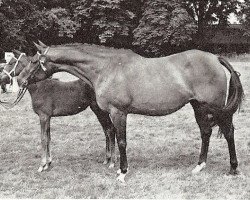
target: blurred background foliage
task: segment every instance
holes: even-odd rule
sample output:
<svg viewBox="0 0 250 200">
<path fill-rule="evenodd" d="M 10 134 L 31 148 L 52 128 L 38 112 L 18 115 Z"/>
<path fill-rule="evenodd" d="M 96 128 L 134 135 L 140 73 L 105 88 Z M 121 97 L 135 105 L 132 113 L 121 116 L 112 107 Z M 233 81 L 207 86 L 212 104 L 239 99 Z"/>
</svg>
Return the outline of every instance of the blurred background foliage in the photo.
<svg viewBox="0 0 250 200">
<path fill-rule="evenodd" d="M 33 41 L 40 40 L 49 45 L 78 42 L 85 43 L 101 44 L 107 46 L 112 46 L 118 48 L 129 48 L 147 57 L 163 56 L 198 46 L 194 41 L 198 41 L 202 44 L 204 29 L 215 24 L 220 25 L 224 25 L 228 24 L 228 18 L 231 13 L 235 13 L 243 25 L 250 28 L 250 4 L 249 0 L 244 1 L 238 0 L 225 0 L 221 1 L 217 0 L 0 0 L 0 37 L 1 49 L 4 51 L 11 51 L 17 49 L 31 54 L 34 53 Z"/>
</svg>

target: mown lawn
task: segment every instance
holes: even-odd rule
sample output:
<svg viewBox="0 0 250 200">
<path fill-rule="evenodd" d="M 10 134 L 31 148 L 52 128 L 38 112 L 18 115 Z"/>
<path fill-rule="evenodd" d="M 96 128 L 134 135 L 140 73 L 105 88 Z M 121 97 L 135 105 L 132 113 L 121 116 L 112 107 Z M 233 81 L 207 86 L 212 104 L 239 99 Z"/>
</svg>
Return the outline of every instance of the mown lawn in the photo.
<svg viewBox="0 0 250 200">
<path fill-rule="evenodd" d="M 52 144 L 53 162 L 51 171 L 41 173 L 37 172 L 40 162 L 40 129 L 38 117 L 32 111 L 29 93 L 24 98 L 17 106 L 10 110 L 0 107 L 1 114 L 0 149 L 0 198 L 146 198 L 217 199 L 249 199 L 250 195 L 250 118 L 250 104 L 249 100 L 250 86 L 250 63 L 244 62 L 234 62 L 234 66 L 241 74 L 241 79 L 245 90 L 246 98 L 241 113 L 236 115 L 234 120 L 236 129 L 235 135 L 236 145 L 241 175 L 233 177 L 225 175 L 229 169 L 229 158 L 227 144 L 224 138 L 217 139 L 217 128 L 215 128 L 211 139 L 207 166 L 200 174 L 192 175 L 191 170 L 197 165 L 201 142 L 199 131 L 190 105 L 187 106 L 175 113 L 164 117 L 149 117 L 129 114 L 127 135 L 128 145 L 127 152 L 130 171 L 126 178 L 127 185 L 122 185 L 116 181 L 116 171 L 119 167 L 117 162 L 115 169 L 109 169 L 103 165 L 105 146 L 104 134 L 95 116 L 89 109 L 75 116 L 53 118 L 51 130 L 52 134 Z M 1 95 L 1 99 L 9 99 L 7 95 Z M 60 73 L 58 77 L 64 74 Z"/>
</svg>

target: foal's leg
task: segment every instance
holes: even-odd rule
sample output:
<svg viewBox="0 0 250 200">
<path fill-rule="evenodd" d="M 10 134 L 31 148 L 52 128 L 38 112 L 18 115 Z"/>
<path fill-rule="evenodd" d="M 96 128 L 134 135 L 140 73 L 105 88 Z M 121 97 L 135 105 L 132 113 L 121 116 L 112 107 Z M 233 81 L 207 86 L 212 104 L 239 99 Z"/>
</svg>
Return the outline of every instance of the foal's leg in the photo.
<svg viewBox="0 0 250 200">
<path fill-rule="evenodd" d="M 1 85 L 2 91 L 2 93 L 6 93 L 7 89 L 6 91 L 6 84 L 2 83 Z"/>
<path fill-rule="evenodd" d="M 106 140 L 106 158 L 104 162 L 104 164 L 109 164 L 109 168 L 113 168 L 114 167 L 115 159 L 115 128 L 109 116 L 109 113 L 104 111 L 100 109 L 96 103 L 92 103 L 92 105 L 90 105 L 91 110 L 94 112 L 97 117 L 97 118 L 101 125 L 105 134 Z"/>
<path fill-rule="evenodd" d="M 41 135 L 42 153 L 42 157 L 41 164 L 38 170 L 38 172 L 40 172 L 44 171 L 48 169 L 52 161 L 52 159 L 50 149 L 50 143 L 51 139 L 50 132 L 50 121 L 51 117 L 45 114 L 40 114 L 39 116 L 40 120 L 41 130 Z"/>
<path fill-rule="evenodd" d="M 207 157 L 209 144 L 210 140 L 210 137 L 212 133 L 212 128 L 211 124 L 212 124 L 210 119 L 207 113 L 205 108 L 201 108 L 203 107 L 198 103 L 196 104 L 192 104 L 195 113 L 195 117 L 200 129 L 201 137 L 202 141 L 201 150 L 199 158 L 198 164 L 192 171 L 193 174 L 200 172 L 204 167 L 205 169 Z"/>
<path fill-rule="evenodd" d="M 230 165 L 231 165 L 230 169 L 229 174 L 236 175 L 240 172 L 237 170 L 238 164 L 236 153 L 234 137 L 234 127 L 232 121 L 233 116 L 226 116 L 228 117 L 222 116 L 219 123 L 219 128 L 220 126 L 221 131 L 224 135 L 226 140 L 227 140 L 229 152 L 230 158 Z"/>
<path fill-rule="evenodd" d="M 111 113 L 111 118 L 116 129 L 116 136 L 119 150 L 120 154 L 120 170 L 118 170 L 119 175 L 117 179 L 118 180 L 122 182 L 126 182 L 125 181 L 124 179 L 128 170 L 128 166 L 126 152 L 126 148 L 127 144 L 126 139 L 126 126 L 127 114 L 115 108 L 112 108 Z"/>
</svg>

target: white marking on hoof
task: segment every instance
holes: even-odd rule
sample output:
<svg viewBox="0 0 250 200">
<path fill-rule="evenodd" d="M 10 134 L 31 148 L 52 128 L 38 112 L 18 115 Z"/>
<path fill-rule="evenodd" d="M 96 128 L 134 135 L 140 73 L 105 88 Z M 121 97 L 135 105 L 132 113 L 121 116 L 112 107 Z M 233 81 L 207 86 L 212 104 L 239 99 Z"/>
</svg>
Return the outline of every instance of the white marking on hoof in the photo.
<svg viewBox="0 0 250 200">
<path fill-rule="evenodd" d="M 203 162 L 201 164 L 196 166 L 192 171 L 192 174 L 196 174 L 200 172 L 201 170 L 205 168 L 206 164 L 207 163 Z"/>
<path fill-rule="evenodd" d="M 48 166 L 50 165 L 46 164 L 43 169 L 43 171 L 45 171 L 50 167 Z"/>
<path fill-rule="evenodd" d="M 40 166 L 38 170 L 38 172 L 42 172 L 43 170 L 43 166 Z"/>
<path fill-rule="evenodd" d="M 109 164 L 108 163 L 108 161 L 106 159 L 103 163 L 103 165 Z"/>
<path fill-rule="evenodd" d="M 49 165 L 48 163 L 44 165 L 39 167 L 38 172 L 42 172 L 48 170 L 49 168 L 50 163 Z"/>
<path fill-rule="evenodd" d="M 117 178 L 118 181 L 122 183 L 125 183 L 125 178 L 126 174 L 120 173 L 118 177 Z"/>
<path fill-rule="evenodd" d="M 115 164 L 113 163 L 111 163 L 108 168 L 110 169 L 114 168 Z"/>
</svg>

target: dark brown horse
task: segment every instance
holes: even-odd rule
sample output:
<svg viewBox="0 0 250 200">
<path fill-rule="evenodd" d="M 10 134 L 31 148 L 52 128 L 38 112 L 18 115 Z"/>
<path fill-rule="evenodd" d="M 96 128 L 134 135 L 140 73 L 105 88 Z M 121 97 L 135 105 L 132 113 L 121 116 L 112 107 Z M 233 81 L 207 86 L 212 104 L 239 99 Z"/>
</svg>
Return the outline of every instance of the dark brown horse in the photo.
<svg viewBox="0 0 250 200">
<path fill-rule="evenodd" d="M 34 84 L 30 84 L 27 88 L 31 96 L 32 104 L 34 112 L 39 116 L 41 128 L 42 159 L 41 164 L 38 170 L 39 172 L 47 170 L 52 161 L 50 149 L 50 142 L 51 138 L 50 133 L 50 123 L 51 117 L 67 116 L 76 114 L 84 110 L 88 107 L 94 112 L 104 131 L 106 139 L 106 158 L 104 162 L 105 164 L 109 164 L 109 168 L 114 166 L 115 139 L 114 126 L 113 126 L 108 113 L 101 110 L 97 105 L 93 89 L 87 84 L 81 80 L 79 80 L 68 82 L 64 82 L 54 79 L 48 79 Z M 9 63 L 5 66 L 5 70 L 0 75 L 0 81 L 7 84 L 14 75 L 18 75 L 29 62 L 29 58 L 25 55 L 15 51 L 17 58 L 12 58 Z"/>
<path fill-rule="evenodd" d="M 54 73 L 60 71 L 66 71 L 84 80 L 93 87 L 96 95 L 97 102 L 100 108 L 109 112 L 112 120 L 117 130 L 117 140 L 120 153 L 120 173 L 118 180 L 123 181 L 128 169 L 126 150 L 126 121 L 128 113 L 155 116 L 161 116 L 170 114 L 178 110 L 186 104 L 191 103 L 195 113 L 195 117 L 200 129 L 202 141 L 201 150 L 198 165 L 193 171 L 195 173 L 204 168 L 206 164 L 209 142 L 213 126 L 218 125 L 221 132 L 226 138 L 228 145 L 230 157 L 230 174 L 237 174 L 237 168 L 238 164 L 235 147 L 234 136 L 233 115 L 240 106 L 243 96 L 243 89 L 238 75 L 230 64 L 224 59 L 209 53 L 197 50 L 191 50 L 165 57 L 157 58 L 145 58 L 133 53 L 123 54 L 117 55 L 107 54 L 79 49 L 76 46 L 68 47 L 61 46 L 49 47 L 40 42 L 40 45 L 36 45 L 42 55 L 37 54 L 29 64 L 18 77 L 18 81 L 22 88 L 30 81 L 35 81 L 42 80 Z M 226 71 L 231 74 L 230 80 L 228 85 L 227 82 Z"/>
</svg>

